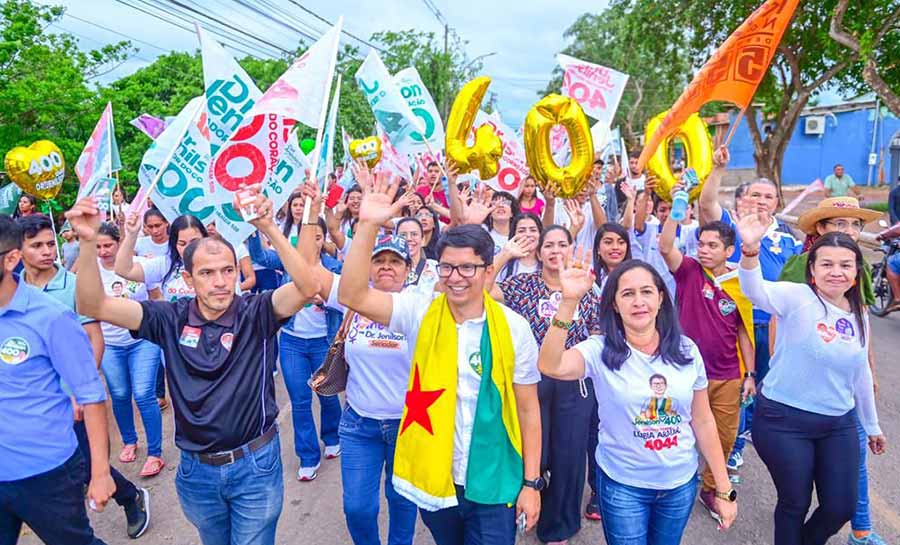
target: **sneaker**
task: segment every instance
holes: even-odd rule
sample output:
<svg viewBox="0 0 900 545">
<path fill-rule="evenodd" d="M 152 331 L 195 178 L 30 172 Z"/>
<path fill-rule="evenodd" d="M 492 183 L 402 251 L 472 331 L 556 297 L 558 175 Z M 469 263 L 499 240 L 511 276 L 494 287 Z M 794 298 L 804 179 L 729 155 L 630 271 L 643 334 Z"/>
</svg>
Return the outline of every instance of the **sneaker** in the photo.
<svg viewBox="0 0 900 545">
<path fill-rule="evenodd" d="M 598 498 L 595 494 L 591 494 L 589 502 L 586 508 L 585 515 L 585 519 L 597 521 L 601 520 L 601 516 L 600 511 Z"/>
<path fill-rule="evenodd" d="M 324 457 L 327 459 L 334 459 L 340 456 L 342 450 L 340 444 L 337 445 L 325 446 L 324 453 Z"/>
<path fill-rule="evenodd" d="M 736 470 L 741 467 L 744 463 L 742 453 L 738 452 L 733 452 L 729 458 L 726 465 L 727 469 L 732 470 Z"/>
<path fill-rule="evenodd" d="M 150 492 L 145 488 L 138 488 L 138 494 L 136 499 L 131 505 L 124 507 L 127 521 L 127 535 L 132 539 L 137 539 L 144 533 L 149 526 L 150 522 Z"/>
<path fill-rule="evenodd" d="M 752 444 L 753 442 L 752 436 L 752 432 L 749 428 L 743 432 L 739 434 L 739 437 Z"/>
<path fill-rule="evenodd" d="M 721 517 L 718 513 L 715 503 L 716 498 L 714 490 L 702 490 L 698 496 L 698 500 L 709 513 L 712 518 L 720 524 L 722 523 Z"/>
<path fill-rule="evenodd" d="M 317 476 L 317 471 L 321 464 L 316 464 L 315 466 L 309 467 L 300 467 L 297 474 L 297 479 L 302 482 L 306 482 L 314 480 Z"/>
<path fill-rule="evenodd" d="M 886 541 L 879 535 L 875 532 L 871 530 L 869 534 L 862 538 L 856 538 L 851 530 L 848 538 L 847 545 L 887 545 Z"/>
</svg>

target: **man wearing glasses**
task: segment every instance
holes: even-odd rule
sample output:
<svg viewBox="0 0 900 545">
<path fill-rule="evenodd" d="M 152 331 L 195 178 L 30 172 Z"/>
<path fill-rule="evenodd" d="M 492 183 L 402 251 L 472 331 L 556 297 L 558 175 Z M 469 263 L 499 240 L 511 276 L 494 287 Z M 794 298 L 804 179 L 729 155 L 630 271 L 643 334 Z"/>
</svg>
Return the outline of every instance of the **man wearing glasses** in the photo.
<svg viewBox="0 0 900 545">
<path fill-rule="evenodd" d="M 368 271 L 378 229 L 400 211 L 391 201 L 388 191 L 396 181 L 362 171 L 358 175 L 364 196 L 354 242 L 346 259 L 339 287 L 339 301 L 363 316 L 405 335 L 414 348 L 410 383 L 395 456 L 393 483 L 398 492 L 418 505 L 424 522 L 439 545 L 453 545 L 474 542 L 514 544 L 518 516 L 522 530 L 535 525 L 540 509 L 540 467 L 541 428 L 537 389 L 537 347 L 527 321 L 506 307 L 495 302 L 483 291 L 487 276 L 492 272 L 493 240 L 480 225 L 464 225 L 447 229 L 438 245 L 439 296 L 414 292 L 388 293 L 369 287 Z M 506 460 L 498 449 L 481 441 L 509 437 Z M 481 401 L 487 397 L 497 402 L 489 410 Z M 492 438 L 481 432 L 494 429 Z"/>
</svg>

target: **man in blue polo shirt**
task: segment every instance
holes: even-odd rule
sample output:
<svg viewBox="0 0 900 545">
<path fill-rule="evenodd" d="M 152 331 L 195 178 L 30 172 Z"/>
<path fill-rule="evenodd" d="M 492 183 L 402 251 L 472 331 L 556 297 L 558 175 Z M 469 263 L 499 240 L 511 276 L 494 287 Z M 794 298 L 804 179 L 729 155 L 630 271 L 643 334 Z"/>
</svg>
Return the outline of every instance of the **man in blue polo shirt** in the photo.
<svg viewBox="0 0 900 545">
<path fill-rule="evenodd" d="M 57 263 L 57 243 L 50 218 L 42 214 L 34 214 L 16 219 L 23 232 L 22 262 L 23 269 L 19 279 L 42 291 L 76 313 L 76 276 Z M 115 468 L 110 467 L 111 475 L 117 488 L 113 498 L 125 511 L 127 522 L 127 535 L 133 539 L 142 535 L 150 524 L 149 491 L 145 488 L 138 488 Z M 99 368 L 104 349 L 104 341 L 100 323 L 90 317 L 77 316 L 88 336 L 93 350 L 94 365 Z M 83 418 L 81 407 L 74 404 L 75 417 L 74 428 L 80 449 L 88 467 L 91 459 L 87 433 Z M 89 483 L 90 473 L 84 472 L 85 485 Z M 63 385 L 64 391 L 68 389 Z"/>
<path fill-rule="evenodd" d="M 719 220 L 736 230 L 735 249 L 728 261 L 736 264 L 740 261 L 742 240 L 737 232 L 735 215 L 739 215 L 743 211 L 758 212 L 768 219 L 769 227 L 761 243 L 759 259 L 764 280 L 777 281 L 786 262 L 793 256 L 802 253 L 803 245 L 786 226 L 774 218 L 778 205 L 778 191 L 774 183 L 762 177 L 749 183 L 741 196 L 740 205 L 734 214 L 722 208 L 718 198 L 720 185 L 730 157 L 727 148 L 721 146 L 713 155 L 714 167 L 701 192 L 699 203 L 701 225 Z M 770 314 L 754 307 L 753 312 L 755 347 L 756 379 L 757 384 L 762 382 L 769 368 L 769 328 Z M 728 461 L 729 470 L 737 470 L 743 462 L 742 453 L 745 442 L 745 433 L 751 428 L 753 405 L 745 409 L 741 419 L 740 434 L 735 442 L 734 449 Z"/>
<path fill-rule="evenodd" d="M 91 479 L 87 495 L 93 507 L 102 511 L 116 487 L 109 472 L 105 391 L 96 369 L 91 363 L 92 353 L 87 336 L 73 313 L 55 300 L 16 278 L 12 273 L 21 260 L 23 231 L 9 216 L 0 216 L 0 461 L 0 545 L 16 544 L 24 522 L 48 545 L 95 545 L 104 543 L 95 537 L 86 514 L 82 478 L 71 478 L 86 471 L 73 428 L 73 408 L 61 384 L 64 380 L 83 411 L 92 451 Z"/>
<path fill-rule="evenodd" d="M 184 279 L 197 296 L 172 302 L 130 300 L 105 295 L 97 260 L 96 241 L 101 222 L 100 210 L 91 196 L 77 203 L 66 215 L 80 239 L 79 272 L 76 295 L 79 310 L 90 317 L 130 330 L 132 335 L 160 345 L 166 357 L 166 371 L 175 418 L 175 442 L 182 452 L 176 479 L 176 490 L 186 518 L 196 527 L 204 545 L 226 545 L 233 544 L 274 545 L 275 532 L 283 501 L 283 480 L 274 389 L 275 339 L 279 329 L 319 291 L 319 285 L 301 285 L 303 262 L 273 221 L 270 201 L 258 197 L 255 208 L 260 218 L 251 222 L 270 240 L 293 282 L 256 294 L 235 294 L 237 267 L 234 250 L 224 239 L 208 237 L 195 240 L 184 249 Z M 251 189 L 259 194 L 259 185 Z"/>
</svg>

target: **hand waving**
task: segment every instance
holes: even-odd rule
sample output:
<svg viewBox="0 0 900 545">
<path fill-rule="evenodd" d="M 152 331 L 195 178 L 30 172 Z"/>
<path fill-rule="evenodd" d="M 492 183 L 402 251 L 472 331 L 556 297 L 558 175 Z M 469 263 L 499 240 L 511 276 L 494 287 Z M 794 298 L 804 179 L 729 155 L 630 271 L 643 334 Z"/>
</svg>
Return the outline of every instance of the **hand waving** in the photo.
<svg viewBox="0 0 900 545">
<path fill-rule="evenodd" d="M 360 207 L 359 221 L 375 224 L 382 225 L 392 219 L 399 211 L 402 206 L 402 199 L 395 204 L 393 198 L 397 191 L 399 184 L 399 179 L 389 173 L 382 171 L 374 175 L 368 174 L 359 178 L 363 192 L 363 197 Z"/>
<path fill-rule="evenodd" d="M 591 253 L 589 249 L 585 248 L 577 249 L 573 246 L 570 251 L 571 253 L 567 256 L 564 268 L 560 273 L 560 282 L 562 286 L 562 293 L 563 299 L 567 299 L 573 301 L 580 301 L 583 296 L 591 290 L 594 283 L 594 274 L 590 271 L 591 263 Z"/>
<path fill-rule="evenodd" d="M 468 204 L 462 194 L 460 194 L 461 224 L 481 224 L 490 214 L 495 208 L 485 190 L 485 184 L 480 184 L 475 195 Z"/>
<path fill-rule="evenodd" d="M 768 225 L 764 224 L 762 220 L 762 214 L 753 212 L 742 215 L 739 219 L 737 227 L 741 238 L 742 244 L 746 247 L 758 247 L 768 228 Z"/>
</svg>

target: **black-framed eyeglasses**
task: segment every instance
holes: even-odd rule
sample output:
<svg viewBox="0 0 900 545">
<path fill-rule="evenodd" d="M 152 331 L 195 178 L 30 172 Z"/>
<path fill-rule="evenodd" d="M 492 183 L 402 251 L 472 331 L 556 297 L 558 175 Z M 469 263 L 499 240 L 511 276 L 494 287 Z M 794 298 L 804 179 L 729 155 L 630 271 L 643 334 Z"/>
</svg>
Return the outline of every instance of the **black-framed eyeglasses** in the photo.
<svg viewBox="0 0 900 545">
<path fill-rule="evenodd" d="M 439 276 L 442 278 L 449 278 L 455 270 L 458 273 L 460 277 L 467 278 L 474 277 L 479 268 L 487 267 L 488 265 L 484 263 L 476 264 L 466 263 L 458 265 L 454 265 L 447 263 L 439 263 L 437 267 Z"/>
</svg>

